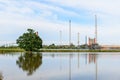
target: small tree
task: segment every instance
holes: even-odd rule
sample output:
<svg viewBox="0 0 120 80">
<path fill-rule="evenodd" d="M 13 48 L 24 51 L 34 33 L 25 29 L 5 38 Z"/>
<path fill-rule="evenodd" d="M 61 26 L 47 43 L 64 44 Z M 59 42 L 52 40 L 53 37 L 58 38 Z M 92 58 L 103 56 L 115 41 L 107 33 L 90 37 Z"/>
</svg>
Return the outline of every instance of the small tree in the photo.
<svg viewBox="0 0 120 80">
<path fill-rule="evenodd" d="M 42 40 L 38 35 L 33 29 L 27 29 L 28 32 L 24 33 L 23 34 L 23 35 L 18 38 L 17 41 L 18 46 L 23 49 L 27 51 L 35 51 L 41 48 L 42 48 Z"/>
</svg>

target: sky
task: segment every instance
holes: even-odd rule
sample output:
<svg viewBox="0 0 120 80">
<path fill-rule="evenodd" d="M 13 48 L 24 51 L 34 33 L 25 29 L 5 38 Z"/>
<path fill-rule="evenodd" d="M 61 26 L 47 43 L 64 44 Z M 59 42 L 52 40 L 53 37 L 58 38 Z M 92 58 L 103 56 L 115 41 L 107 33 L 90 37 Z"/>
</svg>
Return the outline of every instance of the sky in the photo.
<svg viewBox="0 0 120 80">
<path fill-rule="evenodd" d="M 89 37 L 94 38 L 95 34 L 95 15 L 97 15 L 98 36 L 98 43 L 101 45 L 120 45 L 120 8 L 120 0 L 72 0 L 0 0 L 0 45 L 8 43 L 15 43 L 19 36 L 26 32 L 28 28 L 34 29 L 34 30 L 39 32 L 39 35 L 42 39 L 44 44 L 48 45 L 53 43 L 58 45 L 61 44 L 60 41 L 60 30 L 62 34 L 62 44 L 69 44 L 69 20 L 71 20 L 71 42 L 76 45 L 77 45 L 78 35 L 77 35 L 79 31 L 80 35 L 80 44 L 84 44 L 85 42 L 85 36 Z"/>
</svg>

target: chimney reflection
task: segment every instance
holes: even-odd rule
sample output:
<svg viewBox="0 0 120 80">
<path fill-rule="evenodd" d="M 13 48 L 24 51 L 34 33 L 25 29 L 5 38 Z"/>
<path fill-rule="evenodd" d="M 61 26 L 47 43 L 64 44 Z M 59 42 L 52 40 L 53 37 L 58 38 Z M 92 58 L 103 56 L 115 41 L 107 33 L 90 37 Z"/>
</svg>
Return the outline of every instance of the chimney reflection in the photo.
<svg viewBox="0 0 120 80">
<path fill-rule="evenodd" d="M 72 54 L 69 54 L 69 80 L 71 80 L 71 60 Z"/>
<path fill-rule="evenodd" d="M 94 76 L 95 80 L 97 80 L 98 76 L 97 77 L 98 73 L 97 61 L 98 55 L 95 53 L 96 54 L 92 53 L 93 54 L 89 53 L 83 54 L 79 53 L 75 54 L 71 53 L 69 55 L 67 54 L 63 54 L 57 55 L 57 54 L 53 56 L 56 57 L 54 56 L 59 56 L 59 66 L 60 72 L 63 68 L 63 70 L 68 69 L 68 80 L 72 80 L 72 76 L 74 78 L 73 76 L 75 75 L 71 73 L 77 72 L 76 71 L 76 70 L 80 70 L 80 72 L 84 70 L 85 69 L 81 70 L 80 69 L 84 67 L 82 66 L 89 66 L 92 62 L 92 65 L 96 66 L 92 69 L 95 69 L 93 70 L 95 75 Z M 68 62 L 67 63 L 68 67 L 67 68 L 66 64 L 63 63 L 63 59 L 64 61 L 63 57 L 66 57 Z M 74 70 L 74 68 L 78 68 L 76 69 Z M 83 67 L 80 67 L 81 66 Z"/>
<path fill-rule="evenodd" d="M 98 68 L 97 65 L 97 54 L 88 54 L 89 58 L 89 64 L 92 63 L 96 64 L 95 65 L 95 80 L 97 80 L 97 71 L 98 73 L 97 68 Z"/>
<path fill-rule="evenodd" d="M 79 60 L 80 56 L 79 58 L 79 52 L 78 55 L 78 70 L 79 68 L 79 64 L 80 64 Z"/>
<path fill-rule="evenodd" d="M 85 62 L 83 62 L 87 65 L 91 64 L 92 62 L 95 66 L 95 80 L 99 79 L 98 78 L 97 74 L 98 76 L 98 66 L 97 61 L 98 55 L 95 53 L 96 54 L 92 53 L 93 54 L 89 53 L 90 54 L 87 53 L 83 55 L 84 54 L 79 54 L 78 52 L 77 57 L 77 62 L 78 66 L 77 64 L 78 69 L 80 69 L 80 57 L 82 57 L 84 56 L 85 61 L 84 59 Z M 82 59 L 82 61 L 83 61 L 83 60 Z"/>
<path fill-rule="evenodd" d="M 60 72 L 62 69 L 62 55 L 60 53 Z"/>
<path fill-rule="evenodd" d="M 97 55 L 95 54 L 88 54 L 89 59 L 89 63 L 96 63 L 97 57 Z"/>
</svg>

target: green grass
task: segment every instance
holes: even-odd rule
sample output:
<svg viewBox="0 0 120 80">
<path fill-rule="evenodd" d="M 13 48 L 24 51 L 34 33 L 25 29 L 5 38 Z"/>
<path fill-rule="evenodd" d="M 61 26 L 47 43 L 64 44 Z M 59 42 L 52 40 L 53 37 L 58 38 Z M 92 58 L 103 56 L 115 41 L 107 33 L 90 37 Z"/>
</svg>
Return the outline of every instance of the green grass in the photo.
<svg viewBox="0 0 120 80">
<path fill-rule="evenodd" d="M 23 52 L 25 50 L 18 48 L 0 48 L 0 53 L 13 52 Z"/>
<path fill-rule="evenodd" d="M 120 50 L 88 50 L 84 49 L 86 50 L 82 49 L 40 49 L 39 52 L 120 52 Z M 0 48 L 0 53 L 4 53 L 15 52 L 26 52 L 22 49 L 18 48 Z"/>
<path fill-rule="evenodd" d="M 40 49 L 40 52 L 120 52 L 120 50 L 87 50 L 75 49 Z"/>
</svg>

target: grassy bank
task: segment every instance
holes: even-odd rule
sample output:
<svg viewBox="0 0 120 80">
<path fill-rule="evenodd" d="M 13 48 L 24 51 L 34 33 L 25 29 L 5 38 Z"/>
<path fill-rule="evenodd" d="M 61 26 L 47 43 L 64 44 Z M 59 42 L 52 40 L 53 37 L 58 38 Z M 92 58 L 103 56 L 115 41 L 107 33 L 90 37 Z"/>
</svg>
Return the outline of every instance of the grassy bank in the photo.
<svg viewBox="0 0 120 80">
<path fill-rule="evenodd" d="M 86 50 L 82 49 L 40 49 L 40 52 L 120 52 L 120 50 L 88 50 L 84 49 Z"/>
<path fill-rule="evenodd" d="M 95 50 L 81 49 L 40 49 L 39 52 L 120 52 L 120 50 Z M 0 53 L 4 53 L 13 52 L 24 52 L 24 50 L 19 48 L 0 48 Z"/>
<path fill-rule="evenodd" d="M 25 50 L 18 48 L 0 48 L 0 53 L 13 52 L 23 52 Z"/>
</svg>

